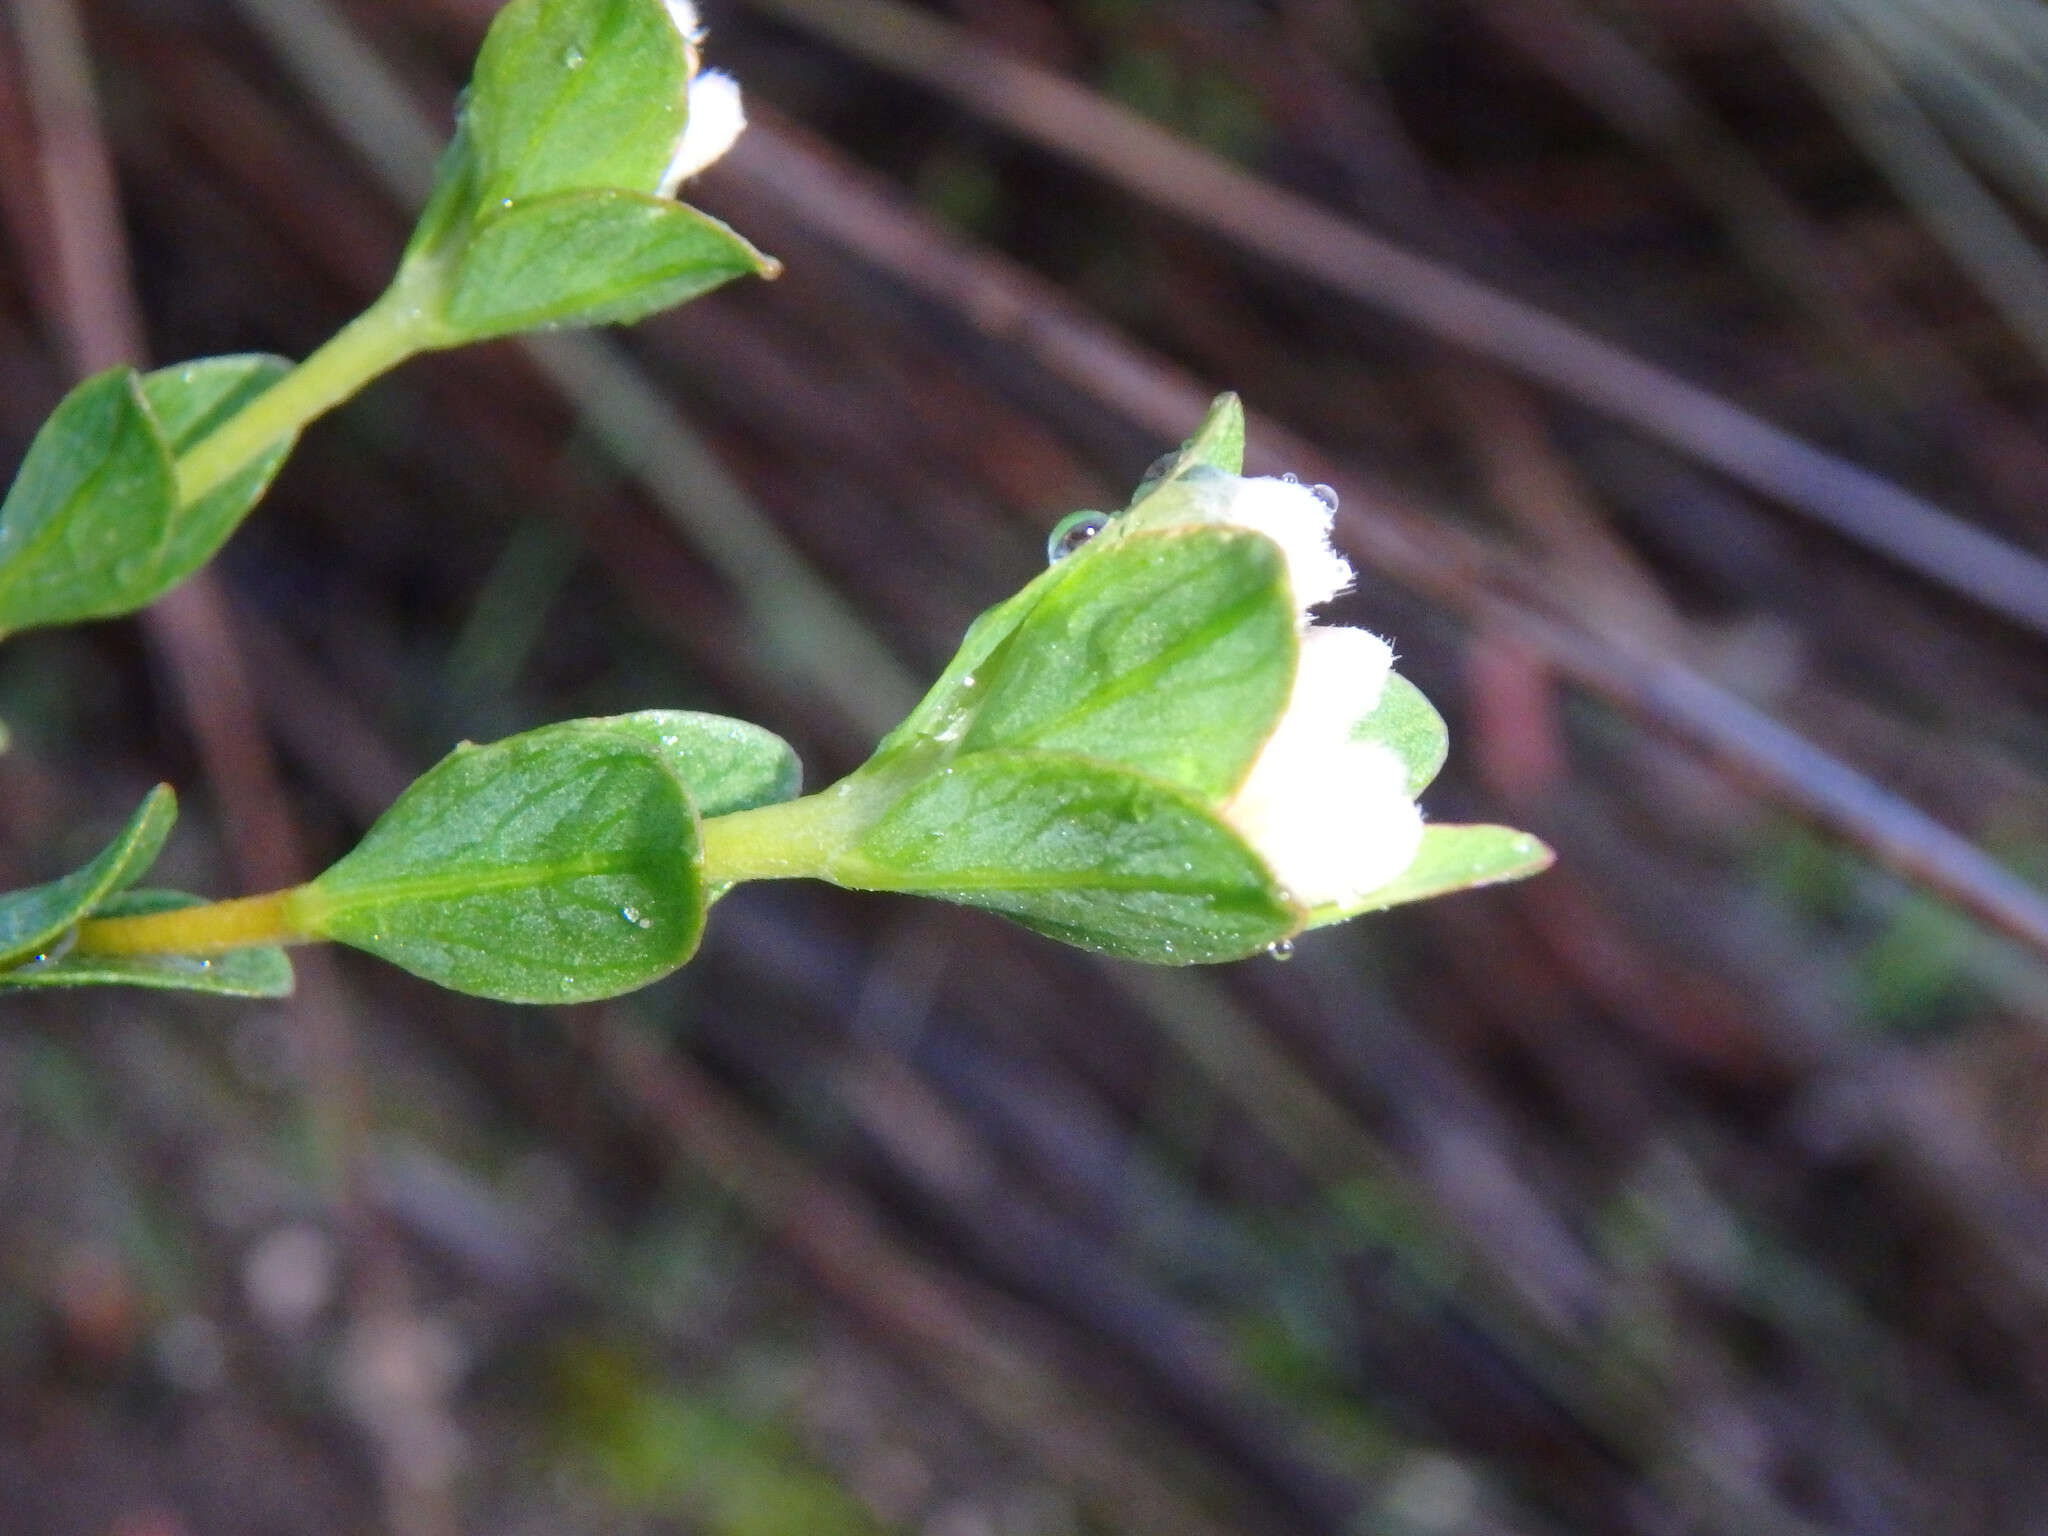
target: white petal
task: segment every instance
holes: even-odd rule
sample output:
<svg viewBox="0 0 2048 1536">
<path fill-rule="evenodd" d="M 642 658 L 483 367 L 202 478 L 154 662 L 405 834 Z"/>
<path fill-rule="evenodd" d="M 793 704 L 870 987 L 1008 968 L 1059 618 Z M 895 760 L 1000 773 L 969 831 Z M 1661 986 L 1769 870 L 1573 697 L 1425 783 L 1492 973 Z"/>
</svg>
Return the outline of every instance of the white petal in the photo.
<svg viewBox="0 0 2048 1536">
<path fill-rule="evenodd" d="M 1351 741 L 1351 729 L 1377 705 L 1391 667 L 1392 653 L 1385 640 L 1355 628 L 1315 626 L 1303 633 L 1296 675 L 1285 712 L 1223 815 L 1265 860 L 1282 886 L 1298 901 L 1310 906 L 1345 902 L 1390 881 L 1411 862 L 1421 838 L 1422 818 L 1407 791 L 1405 765 L 1382 745 Z"/>
<path fill-rule="evenodd" d="M 1374 743 L 1347 742 L 1313 751 L 1295 751 L 1275 737 L 1224 814 L 1271 868 L 1277 881 L 1298 902 L 1309 907 L 1346 902 L 1388 883 L 1410 864 L 1419 846 L 1423 827 L 1420 811 L 1407 794 L 1405 767 L 1392 752 Z"/>
<path fill-rule="evenodd" d="M 1229 494 L 1220 500 L 1214 519 L 1260 532 L 1279 544 L 1284 554 L 1297 608 L 1305 612 L 1349 589 L 1355 577 L 1351 566 L 1330 544 L 1334 511 L 1306 486 L 1272 477 L 1238 479 Z"/>
<path fill-rule="evenodd" d="M 664 0 L 665 7 L 677 31 L 688 45 L 694 47 L 702 42 L 704 31 L 696 7 L 690 0 Z"/>
<path fill-rule="evenodd" d="M 1361 629 L 1341 626 L 1312 626 L 1301 633 L 1296 675 L 1279 730 L 1314 732 L 1321 739 L 1336 741 L 1348 739 L 1353 727 L 1378 705 L 1394 660 L 1390 643 Z"/>
<path fill-rule="evenodd" d="M 746 124 L 738 81 L 720 71 L 707 71 L 697 75 L 689 85 L 687 120 L 670 163 L 657 188 L 658 196 L 672 196 L 679 184 L 722 157 L 733 145 Z"/>
</svg>

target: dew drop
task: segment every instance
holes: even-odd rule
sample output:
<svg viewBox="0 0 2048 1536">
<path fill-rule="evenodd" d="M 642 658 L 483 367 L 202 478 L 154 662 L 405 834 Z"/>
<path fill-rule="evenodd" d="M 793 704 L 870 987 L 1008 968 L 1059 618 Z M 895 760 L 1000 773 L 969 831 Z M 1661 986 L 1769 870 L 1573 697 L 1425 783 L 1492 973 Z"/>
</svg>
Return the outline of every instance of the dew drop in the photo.
<svg viewBox="0 0 2048 1536">
<path fill-rule="evenodd" d="M 1048 563 L 1054 563 L 1074 553 L 1097 536 L 1110 521 L 1109 514 L 1096 511 L 1079 511 L 1069 515 L 1057 523 L 1048 537 L 1047 546 Z"/>
<path fill-rule="evenodd" d="M 1318 482 L 1310 487 L 1311 493 L 1316 499 L 1333 512 L 1340 508 L 1340 494 L 1331 486 Z"/>
<path fill-rule="evenodd" d="M 1181 450 L 1175 449 L 1162 454 L 1152 462 L 1144 472 L 1140 480 L 1141 485 L 1155 481 L 1165 476 L 1179 458 Z"/>
<path fill-rule="evenodd" d="M 1281 939 L 1267 946 L 1265 953 L 1271 959 L 1277 962 L 1285 962 L 1291 960 L 1295 953 L 1295 942 L 1290 939 Z"/>
<path fill-rule="evenodd" d="M 620 908 L 620 917 L 625 921 L 640 929 L 651 929 L 654 925 L 654 920 L 644 915 L 635 906 L 627 905 Z"/>
<path fill-rule="evenodd" d="M 566 49 L 562 57 L 562 64 L 567 69 L 574 70 L 579 68 L 585 63 L 585 54 L 581 48 L 573 45 Z"/>
<path fill-rule="evenodd" d="M 1297 485 L 1301 483 L 1298 475 L 1293 472 L 1286 472 L 1279 477 L 1283 483 Z"/>
</svg>

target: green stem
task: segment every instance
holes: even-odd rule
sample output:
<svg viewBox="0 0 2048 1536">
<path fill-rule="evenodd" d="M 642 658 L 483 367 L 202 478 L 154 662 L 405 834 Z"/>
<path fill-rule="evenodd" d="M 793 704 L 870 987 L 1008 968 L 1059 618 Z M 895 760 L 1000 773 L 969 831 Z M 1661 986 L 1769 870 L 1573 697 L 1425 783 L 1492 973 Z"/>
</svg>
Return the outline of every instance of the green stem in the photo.
<svg viewBox="0 0 2048 1536">
<path fill-rule="evenodd" d="M 79 927 L 71 953 L 87 955 L 208 955 L 252 947 L 307 942 L 316 938 L 297 917 L 298 899 L 305 886 L 287 890 L 144 915 L 86 920 Z"/>
<path fill-rule="evenodd" d="M 185 453 L 177 465 L 180 504 L 188 505 L 221 485 L 274 443 L 292 436 L 313 420 L 357 393 L 369 382 L 411 356 L 436 344 L 422 280 L 401 277 L 371 306 L 266 391 Z"/>
<path fill-rule="evenodd" d="M 749 880 L 796 878 L 831 879 L 834 860 L 900 796 L 905 784 L 897 774 L 856 774 L 818 793 L 798 799 L 710 818 L 702 824 L 703 877 L 710 886 Z"/>
</svg>

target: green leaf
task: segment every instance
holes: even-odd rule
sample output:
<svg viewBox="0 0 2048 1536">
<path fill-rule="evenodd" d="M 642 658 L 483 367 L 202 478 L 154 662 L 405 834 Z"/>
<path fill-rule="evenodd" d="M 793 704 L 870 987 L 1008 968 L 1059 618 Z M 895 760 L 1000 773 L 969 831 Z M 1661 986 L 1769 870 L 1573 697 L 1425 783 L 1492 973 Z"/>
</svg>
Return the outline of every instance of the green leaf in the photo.
<svg viewBox="0 0 2048 1536">
<path fill-rule="evenodd" d="M 451 273 L 441 319 L 453 342 L 475 340 L 543 326 L 580 326 L 627 322 L 692 298 L 741 275 L 774 273 L 776 265 L 721 222 L 688 206 L 633 192 L 606 190 L 558 193 L 493 208 L 479 218 Z"/>
<path fill-rule="evenodd" d="M 149 793 L 121 831 L 91 862 L 71 874 L 44 885 L 0 895 L 0 968 L 13 966 L 51 947 L 113 893 L 126 887 L 145 873 L 158 855 L 176 817 L 176 797 L 168 786 L 159 785 Z"/>
<path fill-rule="evenodd" d="M 476 162 L 476 207 L 567 190 L 605 187 L 652 193 L 666 168 L 685 121 L 689 64 L 684 45 L 661 0 L 513 0 L 494 19 L 478 57 L 461 119 Z"/>
<path fill-rule="evenodd" d="M 39 430 L 0 509 L 0 632 L 124 613 L 139 605 L 134 594 L 146 588 L 166 536 L 177 498 L 171 454 L 146 407 L 139 379 L 132 368 L 120 367 L 95 375 L 73 389 Z"/>
<path fill-rule="evenodd" d="M 293 916 L 308 932 L 359 947 L 445 987 L 509 1001 L 568 1002 L 611 996 L 643 985 L 680 966 L 696 949 L 704 914 L 696 811 L 669 753 L 648 742 L 645 730 L 593 721 L 546 727 L 487 746 L 461 746 L 408 788 L 354 849 L 295 897 Z"/>
<path fill-rule="evenodd" d="M 291 371 L 290 361 L 261 353 L 212 357 L 153 372 L 141 378 L 145 399 L 174 455 L 186 452 Z M 211 558 L 261 497 L 293 448 L 296 435 L 280 439 L 221 485 L 173 514 L 165 541 L 146 586 L 135 594 L 135 607 L 152 600 L 188 578 Z"/>
<path fill-rule="evenodd" d="M 1245 417 L 1239 396 L 1226 392 L 1215 397 L 1197 431 L 1175 451 L 1161 457 L 1147 472 L 1132 496 L 1130 507 L 1150 498 L 1157 490 L 1197 469 L 1215 470 L 1230 475 L 1241 475 L 1246 441 Z"/>
<path fill-rule="evenodd" d="M 1069 556 L 1072 569 L 1038 602 L 981 670 L 960 754 L 1001 746 L 1068 752 L 1138 769 L 1217 799 L 1239 784 L 1285 708 L 1297 651 L 1295 614 L 1280 550 L 1262 535 L 1211 525 L 1136 533 Z"/>
<path fill-rule="evenodd" d="M 1320 927 L 1366 913 L 1476 887 L 1516 880 L 1538 873 L 1554 862 L 1554 854 L 1540 839 L 1515 829 L 1492 825 L 1431 824 L 1425 828 L 1420 849 L 1407 870 L 1395 880 L 1349 904 L 1313 909 L 1307 927 Z"/>
<path fill-rule="evenodd" d="M 746 721 L 698 712 L 651 710 L 585 722 L 593 727 L 635 736 L 657 749 L 686 787 L 701 819 L 793 799 L 801 790 L 802 767 L 795 753 L 779 736 Z"/>
<path fill-rule="evenodd" d="M 1039 932 L 1086 949 L 1152 963 L 1203 964 L 1252 954 L 1294 931 L 1300 919 L 1258 858 L 1198 797 L 1174 785 L 1079 757 L 1045 752 L 993 750 L 962 758 L 915 786 L 829 866 L 832 880 L 856 888 L 911 891 L 1003 913 Z"/>
<path fill-rule="evenodd" d="M 1179 469 L 1199 463 L 1235 476 L 1241 474 L 1246 444 L 1246 425 L 1242 404 L 1237 394 L 1225 392 L 1213 400 L 1203 421 L 1181 450 Z"/>
<path fill-rule="evenodd" d="M 477 186 L 479 172 L 466 114 L 459 116 L 454 134 L 437 161 L 429 194 L 401 256 L 397 283 L 405 283 L 417 267 L 438 260 L 449 243 L 459 241 L 478 209 Z"/>
<path fill-rule="evenodd" d="M 977 686 L 979 671 L 1049 590 L 1070 575 L 1066 561 L 1043 572 L 1012 597 L 982 612 L 973 620 L 952 660 L 908 717 L 882 739 L 870 761 L 871 767 L 934 738 L 956 737 L 965 731 L 965 719 L 977 703 L 972 690 Z"/>
<path fill-rule="evenodd" d="M 245 998 L 274 998 L 288 995 L 294 986 L 290 962 L 281 948 L 252 948 L 210 957 L 148 955 L 124 956 L 60 954 L 0 973 L 0 990 L 98 985 L 126 985 Z M 172 891 L 144 890 L 114 895 L 91 913 L 96 917 L 134 916 L 204 904 L 203 898 Z"/>
<path fill-rule="evenodd" d="M 1132 535 L 1186 518 L 1188 522 L 1200 521 L 1199 513 L 1187 516 L 1176 495 L 1165 503 L 1147 508 L 1145 521 L 1127 520 L 1128 514 L 1114 518 L 1095 542 L 1043 572 L 1017 594 L 981 613 L 969 628 L 956 655 L 911 715 L 879 744 L 874 761 L 893 757 L 933 738 L 956 736 L 979 703 L 971 694 L 990 658 L 1046 597 Z M 1244 440 L 1243 411 L 1236 395 L 1218 395 L 1198 432 L 1142 482 L 1131 500 L 1132 509 L 1191 468 L 1234 473 L 1241 466 Z M 1201 496 L 1208 492 L 1198 489 L 1185 494 Z"/>
<path fill-rule="evenodd" d="M 1397 673 L 1389 673 L 1377 706 L 1353 728 L 1353 739 L 1377 743 L 1393 751 L 1406 767 L 1406 787 L 1410 798 L 1416 797 L 1433 781 L 1448 755 L 1448 733 L 1440 714 L 1419 688 Z"/>
</svg>

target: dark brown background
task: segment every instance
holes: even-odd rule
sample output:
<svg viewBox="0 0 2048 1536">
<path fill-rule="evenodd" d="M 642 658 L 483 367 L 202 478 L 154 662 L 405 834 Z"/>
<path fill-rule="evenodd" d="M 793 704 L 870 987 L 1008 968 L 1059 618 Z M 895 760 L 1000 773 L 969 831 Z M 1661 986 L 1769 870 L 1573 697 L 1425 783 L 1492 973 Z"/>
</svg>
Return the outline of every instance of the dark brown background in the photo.
<svg viewBox="0 0 2048 1536">
<path fill-rule="evenodd" d="M 701 958 L 673 980 L 604 1008 L 523 1011 L 463 1002 L 353 956 L 307 956 L 287 1007 L 106 994 L 10 1001 L 0 1022 L 0 1530 L 42 1533 L 860 1532 L 1912 1533 L 2048 1531 L 2047 905 L 2005 871 L 2048 868 L 2048 579 L 2048 272 L 2039 241 L 2048 21 L 2032 1 L 1730 0 L 956 1 L 909 29 L 879 5 L 780 0 L 711 8 L 712 58 L 745 80 L 756 127 L 693 194 L 788 264 L 653 323 L 537 356 L 511 343 L 413 363 L 316 428 L 211 575 L 138 621 L 15 638 L 0 655 L 0 876 L 19 884 L 68 868 L 160 778 L 184 796 L 165 881 L 223 895 L 309 876 L 448 745 L 566 716 L 666 705 L 744 714 L 789 736 L 818 786 L 854 765 L 979 610 L 1027 580 L 1064 511 L 1115 504 L 1221 387 L 1246 396 L 1256 465 L 1338 484 L 1361 587 L 1341 616 L 1387 633 L 1454 728 L 1433 815 L 1526 824 L 1559 848 L 1552 874 L 1309 938 L 1292 962 L 1173 974 L 1095 962 L 968 912 L 807 887 L 749 887 L 719 907 Z M 489 0 L 8 0 L 0 72 L 0 427 L 12 460 L 76 373 L 120 358 L 313 348 L 382 284 Z"/>
</svg>

